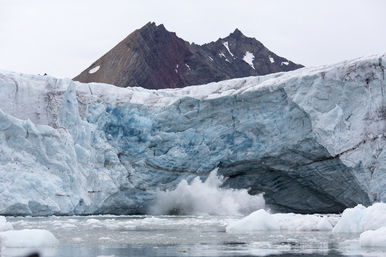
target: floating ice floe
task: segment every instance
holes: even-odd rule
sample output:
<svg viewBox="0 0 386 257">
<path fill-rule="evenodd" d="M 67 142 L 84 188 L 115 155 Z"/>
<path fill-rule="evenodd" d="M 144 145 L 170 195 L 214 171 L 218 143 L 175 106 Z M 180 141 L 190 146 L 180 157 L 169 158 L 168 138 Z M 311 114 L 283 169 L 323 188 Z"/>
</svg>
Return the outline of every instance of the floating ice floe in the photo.
<svg viewBox="0 0 386 257">
<path fill-rule="evenodd" d="M 230 233 L 246 233 L 256 231 L 289 230 L 290 231 L 331 231 L 335 233 L 361 233 L 361 245 L 371 245 L 382 244 L 382 238 L 386 238 L 386 203 L 376 203 L 366 208 L 362 205 L 346 209 L 342 214 L 340 218 L 330 216 L 314 214 L 315 215 L 305 215 L 289 213 L 283 213 L 271 214 L 262 209 L 255 212 L 241 219 L 230 224 L 226 227 L 226 231 Z"/>
<path fill-rule="evenodd" d="M 102 221 L 97 219 L 91 218 L 92 219 L 87 219 L 86 222 L 87 225 L 95 228 L 96 227 L 103 227 L 104 225 Z"/>
<path fill-rule="evenodd" d="M 231 224 L 226 227 L 226 232 L 231 233 L 245 233 L 257 231 L 289 230 L 294 231 L 330 231 L 333 227 L 330 220 L 326 216 L 318 215 L 305 215 L 290 213 L 285 214 L 281 213 L 275 214 L 271 214 L 266 211 L 262 209 L 257 211 L 256 211 L 246 217 Z"/>
<path fill-rule="evenodd" d="M 54 235 L 50 231 L 42 229 L 25 229 L 21 230 L 13 230 L 2 232 L 0 232 L 1 247 L 16 248 L 25 248 L 46 247 L 53 247 L 57 245 L 58 241 Z"/>
<path fill-rule="evenodd" d="M 370 230 L 363 232 L 360 236 L 359 240 L 361 247 L 386 247 L 386 226 L 384 226 L 380 228 L 375 230 Z"/>
<path fill-rule="evenodd" d="M 12 230 L 13 228 L 12 224 L 6 221 L 6 218 L 2 216 L 0 216 L 0 231 Z"/>
<path fill-rule="evenodd" d="M 362 205 L 357 205 L 356 207 L 347 209 L 343 212 L 341 217 L 336 225 L 333 230 L 334 233 L 339 233 L 343 232 L 352 233 L 360 233 L 369 230 L 373 230 L 378 229 L 386 225 L 386 203 L 376 203 L 366 208 Z"/>
</svg>

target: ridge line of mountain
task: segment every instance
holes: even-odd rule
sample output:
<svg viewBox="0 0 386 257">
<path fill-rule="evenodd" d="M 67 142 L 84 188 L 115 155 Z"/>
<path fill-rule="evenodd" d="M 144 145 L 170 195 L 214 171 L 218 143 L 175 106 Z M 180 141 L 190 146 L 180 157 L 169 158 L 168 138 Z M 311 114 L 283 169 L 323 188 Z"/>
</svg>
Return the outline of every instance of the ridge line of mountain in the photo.
<svg viewBox="0 0 386 257">
<path fill-rule="evenodd" d="M 295 63 L 272 52 L 256 39 L 244 35 L 240 30 L 236 29 L 226 37 L 200 45 L 186 41 L 178 37 L 175 32 L 169 32 L 163 24 L 157 25 L 151 21 L 141 28 L 134 31 L 114 47 L 73 79 L 82 82 L 99 82 L 111 84 L 121 87 L 130 87 L 137 86 L 150 89 L 173 88 L 179 88 L 191 85 L 204 84 L 234 78 L 262 75 L 278 72 L 294 70 L 304 66 Z"/>
</svg>

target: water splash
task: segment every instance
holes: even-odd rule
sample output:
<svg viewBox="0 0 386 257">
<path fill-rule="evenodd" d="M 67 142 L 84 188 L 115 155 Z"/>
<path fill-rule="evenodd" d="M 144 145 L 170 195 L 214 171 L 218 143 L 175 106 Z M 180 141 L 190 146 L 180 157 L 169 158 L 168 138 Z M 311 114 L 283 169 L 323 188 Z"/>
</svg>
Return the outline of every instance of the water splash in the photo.
<svg viewBox="0 0 386 257">
<path fill-rule="evenodd" d="M 221 176 L 217 176 L 217 168 L 210 173 L 210 174 L 204 182 L 198 177 L 194 178 L 189 184 L 186 180 L 182 180 L 174 190 L 170 191 L 158 191 L 156 197 L 155 203 L 150 209 L 150 214 L 195 215 L 246 215 L 258 209 L 264 208 L 265 202 L 262 194 L 258 195 L 250 195 L 246 189 L 238 189 L 220 188 L 226 180 Z"/>
</svg>

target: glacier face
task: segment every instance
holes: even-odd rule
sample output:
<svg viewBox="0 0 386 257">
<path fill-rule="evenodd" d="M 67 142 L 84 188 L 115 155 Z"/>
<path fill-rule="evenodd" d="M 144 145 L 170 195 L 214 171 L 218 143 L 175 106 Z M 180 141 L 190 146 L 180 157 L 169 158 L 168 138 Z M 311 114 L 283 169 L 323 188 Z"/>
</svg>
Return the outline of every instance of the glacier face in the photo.
<svg viewBox="0 0 386 257">
<path fill-rule="evenodd" d="M 379 200 L 386 201 L 386 162 L 385 137 L 386 103 L 384 98 L 386 57 L 382 55 L 364 58 L 333 65 L 262 76 L 231 80 L 199 86 L 154 91 L 137 88 L 117 88 L 110 85 L 94 83 L 84 84 L 65 79 L 20 74 L 2 71 L 0 77 L 0 214 L 46 215 L 53 214 L 86 214 L 107 213 L 122 214 L 145 213 L 157 190 L 173 189 L 182 179 L 190 180 L 197 176 L 206 177 L 211 170 L 218 167 L 218 173 L 228 178 L 224 186 L 235 188 L 248 188 L 253 195 L 263 192 L 267 203 L 279 211 L 312 212 L 339 212 L 358 203 L 366 204 Z"/>
</svg>

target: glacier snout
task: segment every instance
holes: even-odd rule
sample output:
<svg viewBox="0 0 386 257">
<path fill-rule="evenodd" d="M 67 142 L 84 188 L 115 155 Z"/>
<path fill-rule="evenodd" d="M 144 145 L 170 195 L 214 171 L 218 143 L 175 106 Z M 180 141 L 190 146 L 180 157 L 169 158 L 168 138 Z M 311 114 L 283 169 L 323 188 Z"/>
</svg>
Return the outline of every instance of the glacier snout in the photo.
<svg viewBox="0 0 386 257">
<path fill-rule="evenodd" d="M 153 91 L 137 88 L 116 88 L 110 85 L 93 83 L 84 84 L 66 80 L 4 72 L 0 73 L 0 118 L 0 184 L 3 189 L 0 193 L 0 213 L 34 215 L 61 214 L 86 214 L 107 213 L 122 214 L 145 213 L 157 190 L 174 189 L 182 179 L 190 181 L 197 176 L 206 177 L 213 168 L 227 178 L 224 186 L 234 188 L 248 188 L 251 194 L 264 193 L 266 203 L 276 210 L 306 213 L 339 212 L 358 203 L 368 204 L 374 201 L 386 201 L 385 100 L 383 95 L 386 85 L 384 76 L 385 56 L 375 56 L 318 68 L 306 68 L 292 72 L 238 79 L 179 89 Z M 22 111 L 21 106 L 28 107 L 28 111 Z"/>
</svg>

